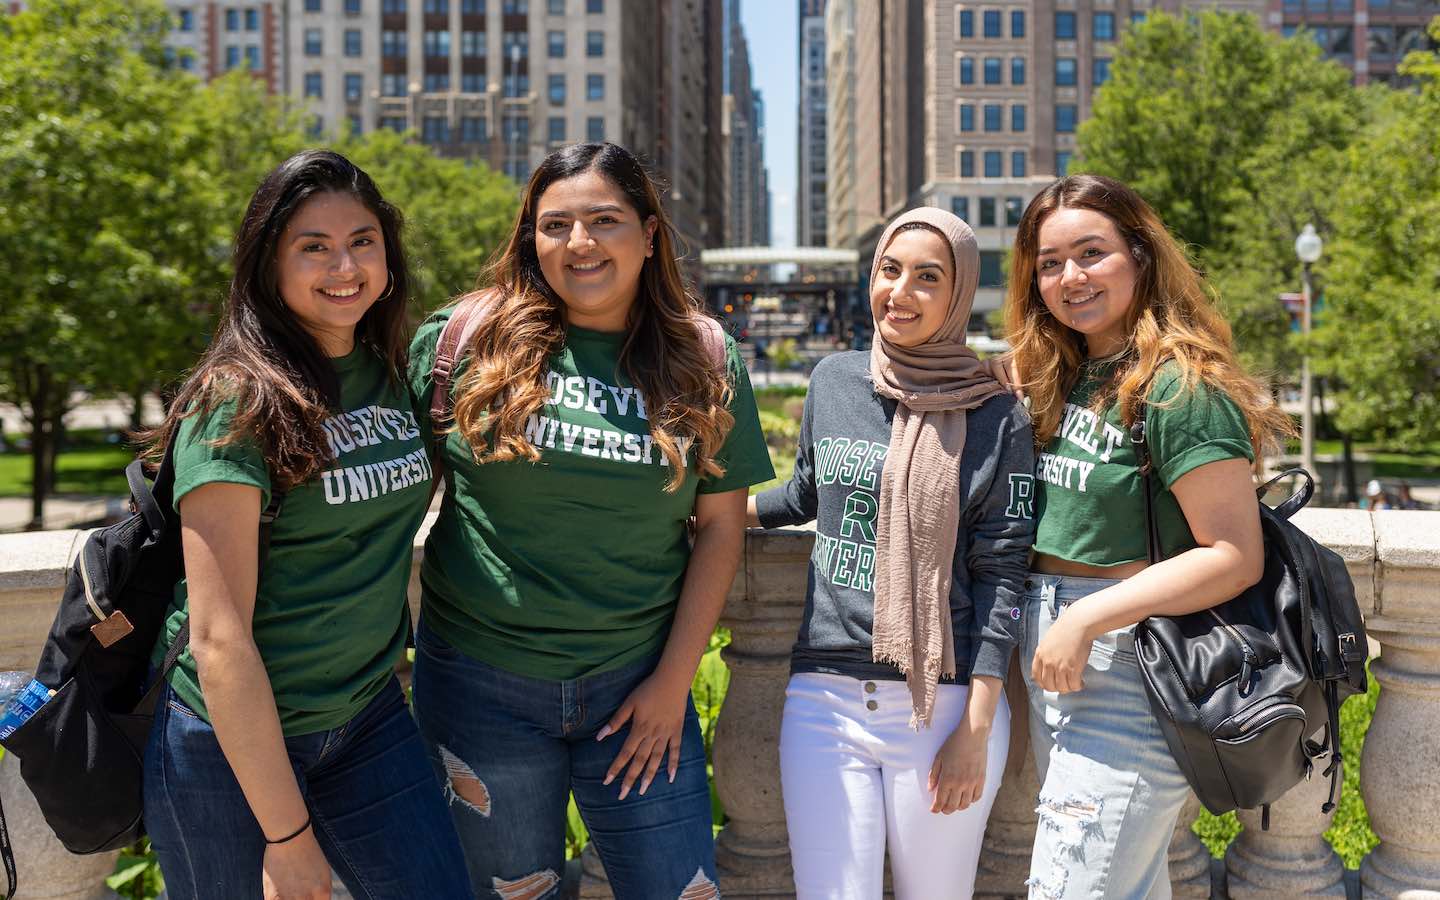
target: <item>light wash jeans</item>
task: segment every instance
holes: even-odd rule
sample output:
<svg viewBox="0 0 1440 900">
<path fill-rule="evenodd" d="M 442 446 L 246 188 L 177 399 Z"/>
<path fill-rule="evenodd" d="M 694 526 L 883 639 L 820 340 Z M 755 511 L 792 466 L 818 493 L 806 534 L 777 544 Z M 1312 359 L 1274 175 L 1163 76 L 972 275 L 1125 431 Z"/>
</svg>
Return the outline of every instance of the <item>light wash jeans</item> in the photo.
<svg viewBox="0 0 1440 900">
<path fill-rule="evenodd" d="M 1027 580 L 1022 624 L 1024 637 L 1021 664 L 1030 702 L 1032 744 L 1042 785 L 1037 812 L 1039 817 L 1028 885 L 1030 900 L 1103 900 L 1165 900 L 1171 896 L 1167 858 L 1173 830 L 1189 789 L 1152 714 L 1135 654 L 1133 625 L 1104 634 L 1093 642 L 1080 691 L 1061 694 L 1040 690 L 1029 677 L 1036 649 L 1050 626 L 1070 604 L 1117 582 L 1101 579 L 1031 574 Z"/>
<path fill-rule="evenodd" d="M 910 728 L 911 697 L 904 681 L 869 681 L 833 674 L 803 673 L 792 676 L 787 687 L 780 742 L 782 790 L 798 900 L 878 900 L 882 895 L 887 846 L 896 900 L 953 900 L 971 897 L 986 823 L 1000 784 L 1008 751 L 1010 715 L 1002 695 L 988 741 L 985 786 L 980 800 L 964 810 L 947 815 L 932 813 L 928 776 L 937 751 L 964 715 L 969 685 L 938 684 L 932 725 L 917 732 Z"/>
</svg>

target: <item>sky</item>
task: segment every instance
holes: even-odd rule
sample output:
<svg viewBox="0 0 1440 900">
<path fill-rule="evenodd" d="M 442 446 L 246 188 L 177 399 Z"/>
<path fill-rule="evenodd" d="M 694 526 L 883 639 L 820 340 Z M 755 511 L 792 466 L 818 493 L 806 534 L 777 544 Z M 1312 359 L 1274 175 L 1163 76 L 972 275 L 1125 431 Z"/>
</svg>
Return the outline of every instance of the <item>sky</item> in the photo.
<svg viewBox="0 0 1440 900">
<path fill-rule="evenodd" d="M 753 83 L 762 92 L 765 105 L 765 139 L 764 156 L 770 179 L 772 245 L 779 247 L 795 246 L 796 133 L 797 123 L 798 0 L 741 0 L 741 21 L 749 46 Z"/>
</svg>

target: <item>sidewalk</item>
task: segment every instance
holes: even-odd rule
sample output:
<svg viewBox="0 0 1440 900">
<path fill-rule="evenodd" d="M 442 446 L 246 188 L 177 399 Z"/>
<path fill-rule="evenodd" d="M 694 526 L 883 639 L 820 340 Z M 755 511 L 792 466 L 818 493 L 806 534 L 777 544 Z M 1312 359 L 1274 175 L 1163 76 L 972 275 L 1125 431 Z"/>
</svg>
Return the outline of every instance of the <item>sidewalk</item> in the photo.
<svg viewBox="0 0 1440 900">
<path fill-rule="evenodd" d="M 57 530 L 89 526 L 103 519 L 112 519 L 129 514 L 128 497 L 87 495 L 50 495 L 45 501 L 44 524 L 45 530 Z M 0 533 L 23 531 L 30 521 L 32 504 L 29 497 L 0 497 Z"/>
</svg>

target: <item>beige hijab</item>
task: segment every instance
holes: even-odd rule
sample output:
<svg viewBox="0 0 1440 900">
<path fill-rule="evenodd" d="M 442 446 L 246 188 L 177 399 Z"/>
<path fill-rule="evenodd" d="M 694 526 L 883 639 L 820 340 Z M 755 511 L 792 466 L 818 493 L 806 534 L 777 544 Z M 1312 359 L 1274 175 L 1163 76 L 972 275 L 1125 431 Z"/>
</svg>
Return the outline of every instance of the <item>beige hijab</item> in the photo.
<svg viewBox="0 0 1440 900">
<path fill-rule="evenodd" d="M 966 439 L 967 412 L 1003 390 L 964 341 L 978 280 L 979 255 L 974 234 L 964 221 L 941 209 L 926 207 L 905 212 L 888 225 L 877 246 L 871 274 L 872 285 L 887 247 L 902 226 L 917 221 L 939 232 L 949 242 L 954 270 L 954 289 L 944 322 L 934 336 L 919 346 L 904 348 L 887 343 L 876 327 L 869 366 L 876 393 L 898 401 L 881 482 L 877 535 L 873 660 L 895 664 L 906 677 L 912 699 L 911 727 L 929 726 L 939 677 L 956 674 L 949 599 L 959 519 L 959 465 Z"/>
</svg>

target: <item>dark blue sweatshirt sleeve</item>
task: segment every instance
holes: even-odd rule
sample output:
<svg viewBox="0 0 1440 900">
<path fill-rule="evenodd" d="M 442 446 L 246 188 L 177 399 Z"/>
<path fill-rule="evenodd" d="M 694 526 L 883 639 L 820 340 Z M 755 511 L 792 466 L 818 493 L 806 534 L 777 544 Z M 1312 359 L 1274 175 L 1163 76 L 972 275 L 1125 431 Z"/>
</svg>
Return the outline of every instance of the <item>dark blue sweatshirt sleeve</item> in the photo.
<svg viewBox="0 0 1440 900">
<path fill-rule="evenodd" d="M 817 393 L 812 380 L 812 388 L 807 394 L 803 410 L 794 468 L 790 479 L 780 486 L 760 493 L 756 498 L 756 509 L 762 526 L 768 528 L 807 523 L 816 517 L 818 504 L 813 465 L 812 430 L 812 409 Z"/>
<path fill-rule="evenodd" d="M 966 514 L 970 536 L 965 562 L 971 574 L 973 613 L 971 674 L 1005 679 L 1011 654 L 1019 639 L 1021 599 L 1035 533 L 1034 443 L 1028 415 L 1018 402 L 1003 422 L 998 438 L 998 449 L 991 449 L 993 465 L 985 490 L 972 493 L 972 503 Z M 993 441 L 996 435 L 967 435 L 967 452 L 971 440 Z"/>
</svg>

